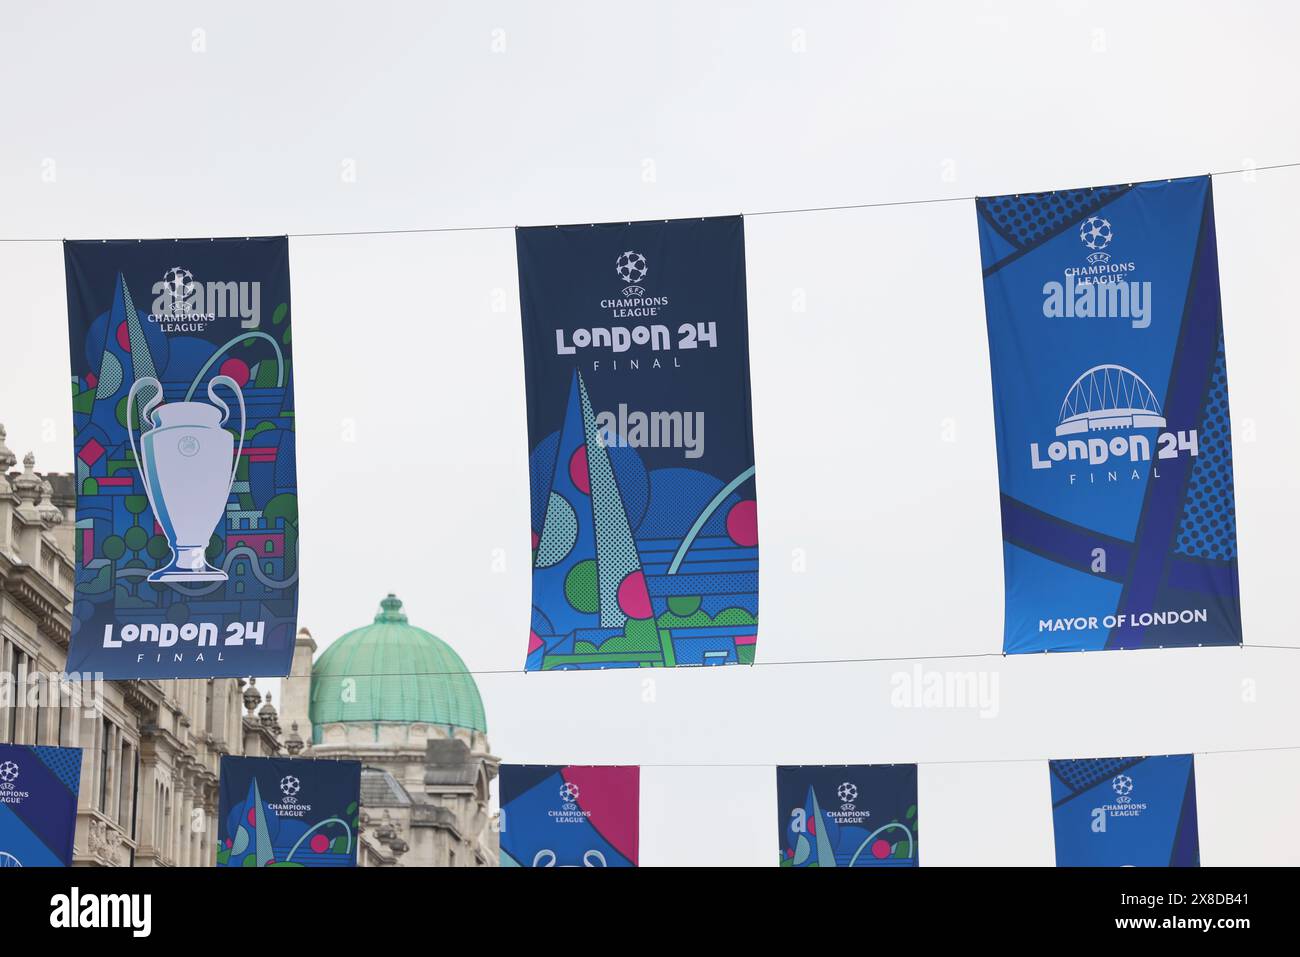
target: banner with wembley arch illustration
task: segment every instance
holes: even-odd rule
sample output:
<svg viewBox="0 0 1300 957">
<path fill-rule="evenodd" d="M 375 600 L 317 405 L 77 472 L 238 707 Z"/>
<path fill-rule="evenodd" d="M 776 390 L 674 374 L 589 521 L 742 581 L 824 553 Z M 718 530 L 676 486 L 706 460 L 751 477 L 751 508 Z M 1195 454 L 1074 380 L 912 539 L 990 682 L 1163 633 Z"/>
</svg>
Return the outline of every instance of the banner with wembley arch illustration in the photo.
<svg viewBox="0 0 1300 957">
<path fill-rule="evenodd" d="M 240 867 L 357 867 L 360 818 L 360 761 L 326 759 L 318 760 L 252 757 L 223 755 L 220 761 L 217 866 Z"/>
<path fill-rule="evenodd" d="M 526 670 L 699 666 L 753 662 L 757 637 L 758 595 L 758 538 L 750 394 L 743 219 L 725 218 L 525 228 L 516 231 L 522 313 L 530 453 L 532 544 L 532 612 Z"/>
<path fill-rule="evenodd" d="M 1211 181 L 1207 176 L 1166 181 L 979 199 L 977 209 L 992 374 L 1004 548 L 1006 653 L 1242 644 L 1229 403 Z"/>
<path fill-rule="evenodd" d="M 76 482 L 76 578 L 68 672 L 101 674 L 111 680 L 286 675 L 292 657 L 297 610 L 298 524 L 288 250 L 286 237 L 216 240 L 65 242 Z"/>
<path fill-rule="evenodd" d="M 918 867 L 918 773 L 916 764 L 891 765 L 777 766 L 778 824 L 781 867 Z"/>
</svg>

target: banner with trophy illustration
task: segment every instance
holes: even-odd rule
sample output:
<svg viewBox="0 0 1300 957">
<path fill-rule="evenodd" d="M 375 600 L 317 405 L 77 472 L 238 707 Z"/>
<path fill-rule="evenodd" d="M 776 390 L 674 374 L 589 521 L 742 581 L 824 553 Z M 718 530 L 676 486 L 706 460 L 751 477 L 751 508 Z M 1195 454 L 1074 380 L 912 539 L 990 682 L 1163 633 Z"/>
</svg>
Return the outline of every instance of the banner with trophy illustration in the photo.
<svg viewBox="0 0 1300 957">
<path fill-rule="evenodd" d="M 530 451 L 533 603 L 526 670 L 661 667 L 753 663 L 757 636 L 759 558 L 750 393 L 743 219 L 723 218 L 526 228 L 516 230 L 523 331 Z"/>
<path fill-rule="evenodd" d="M 81 749 L 55 747 L 0 744 L 0 867 L 51 867 L 72 865 L 82 758 Z"/>
<path fill-rule="evenodd" d="M 77 567 L 68 670 L 116 679 L 286 675 L 293 651 L 297 608 L 298 528 L 287 238 L 157 241 L 79 241 L 64 243 L 71 357 L 77 499 L 75 538 Z"/>
<path fill-rule="evenodd" d="M 1229 403 L 1211 181 L 1195 178 L 979 199 L 977 209 L 993 387 L 1005 569 L 1005 653 L 1242 644 Z"/>
<path fill-rule="evenodd" d="M 1049 762 L 1056 866 L 1065 867 L 1102 866 L 1193 867 L 1200 866 L 1194 757 L 1189 754 L 1163 756 L 1054 760 Z"/>
<path fill-rule="evenodd" d="M 917 768 L 915 764 L 895 765 L 778 766 L 777 770 L 778 822 L 781 867 L 913 867 L 919 864 Z"/>
<path fill-rule="evenodd" d="M 639 829 L 639 766 L 580 766 L 502 765 L 500 769 L 500 865 L 515 867 L 638 867 Z"/>
<path fill-rule="evenodd" d="M 359 761 L 269 758 L 223 755 L 220 761 L 217 866 L 244 867 L 357 867 L 361 765 Z"/>
</svg>

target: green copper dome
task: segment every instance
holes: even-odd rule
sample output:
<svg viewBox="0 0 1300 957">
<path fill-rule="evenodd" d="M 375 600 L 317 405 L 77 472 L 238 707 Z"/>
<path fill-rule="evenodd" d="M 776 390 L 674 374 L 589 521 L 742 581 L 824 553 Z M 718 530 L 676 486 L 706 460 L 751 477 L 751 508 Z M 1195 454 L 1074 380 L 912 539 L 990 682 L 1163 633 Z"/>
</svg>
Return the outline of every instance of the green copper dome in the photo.
<svg viewBox="0 0 1300 957">
<path fill-rule="evenodd" d="M 463 661 L 451 647 L 433 634 L 409 624 L 400 600 L 390 593 L 381 603 L 381 609 L 371 625 L 351 631 L 332 643 L 312 666 L 310 717 L 315 732 L 332 723 L 423 723 L 464 728 L 486 732 L 486 720 L 479 692 Z"/>
</svg>

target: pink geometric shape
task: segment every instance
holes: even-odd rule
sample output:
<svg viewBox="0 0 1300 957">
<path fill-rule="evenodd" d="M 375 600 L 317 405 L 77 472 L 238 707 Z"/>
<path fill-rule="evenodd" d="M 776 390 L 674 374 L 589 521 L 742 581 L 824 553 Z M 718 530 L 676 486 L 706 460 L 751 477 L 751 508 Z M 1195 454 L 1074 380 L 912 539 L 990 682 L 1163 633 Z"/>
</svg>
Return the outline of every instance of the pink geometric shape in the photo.
<svg viewBox="0 0 1300 957">
<path fill-rule="evenodd" d="M 750 635 L 746 636 L 738 636 L 734 638 L 734 641 L 737 646 L 748 645 L 752 645 L 756 644 L 757 636 L 755 635 Z"/>
<path fill-rule="evenodd" d="M 543 642 L 536 632 L 530 630 L 528 649 L 529 654 L 543 646 Z"/>
<path fill-rule="evenodd" d="M 329 840 L 324 834 L 317 834 L 312 837 L 310 844 L 311 850 L 316 853 L 323 853 L 329 848 Z"/>
<path fill-rule="evenodd" d="M 129 331 L 126 321 L 122 321 L 118 326 L 116 330 L 116 339 L 119 346 L 125 351 L 130 352 Z"/>
<path fill-rule="evenodd" d="M 577 785 L 580 796 L 577 804 L 589 813 L 592 826 L 617 850 L 634 865 L 638 860 L 639 816 L 639 766 L 569 766 L 562 770 L 562 780 Z"/>
<path fill-rule="evenodd" d="M 630 618 L 640 620 L 652 618 L 653 612 L 644 575 L 640 569 L 628 574 L 618 586 L 617 598 L 620 609 Z"/>
<path fill-rule="evenodd" d="M 98 381 L 97 375 L 93 373 L 87 373 L 84 378 L 87 386 L 90 389 L 95 389 Z"/>
<path fill-rule="evenodd" d="M 585 494 L 590 494 L 590 484 L 588 464 L 585 445 L 581 445 L 574 453 L 569 462 L 569 473 L 571 480 L 578 490 Z"/>
<path fill-rule="evenodd" d="M 232 357 L 224 361 L 220 367 L 220 374 L 225 375 L 233 379 L 241 388 L 247 384 L 250 376 L 250 370 L 247 364 L 241 359 Z"/>
<path fill-rule="evenodd" d="M 756 504 L 755 500 L 742 500 L 734 505 L 728 513 L 726 521 L 727 532 L 732 541 L 743 547 L 753 547 L 757 545 L 758 535 Z"/>
<path fill-rule="evenodd" d="M 872 855 L 878 859 L 887 858 L 892 851 L 892 846 L 887 840 L 879 839 L 872 844 Z"/>
<path fill-rule="evenodd" d="M 104 455 L 105 449 L 96 439 L 92 437 L 86 443 L 78 453 L 78 457 L 89 466 L 93 465 Z"/>
</svg>

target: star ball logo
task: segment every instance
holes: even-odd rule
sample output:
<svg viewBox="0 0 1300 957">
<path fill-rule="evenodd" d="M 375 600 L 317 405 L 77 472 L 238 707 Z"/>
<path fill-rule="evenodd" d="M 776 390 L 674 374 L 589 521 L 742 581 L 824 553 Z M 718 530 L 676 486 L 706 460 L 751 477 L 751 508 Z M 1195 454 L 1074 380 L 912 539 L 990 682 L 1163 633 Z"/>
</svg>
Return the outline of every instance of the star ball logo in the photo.
<svg viewBox="0 0 1300 957">
<path fill-rule="evenodd" d="M 618 275 L 628 286 L 622 290 L 625 296 L 643 296 L 645 291 L 640 284 L 645 278 L 649 271 L 647 259 L 642 253 L 631 250 L 621 252 L 616 261 L 615 268 Z"/>
<path fill-rule="evenodd" d="M 1134 786 L 1133 779 L 1127 775 L 1121 774 L 1116 776 L 1111 780 L 1112 787 L 1116 794 L 1122 797 L 1126 797 L 1132 794 Z"/>
<path fill-rule="evenodd" d="M 298 778 L 291 775 L 287 775 L 280 780 L 280 787 L 286 803 L 296 803 L 297 797 L 300 790 L 300 782 Z"/>
<path fill-rule="evenodd" d="M 853 802 L 857 800 L 858 792 L 857 786 L 850 782 L 843 782 L 837 790 L 837 795 L 842 803 L 843 810 L 851 810 L 853 807 Z"/>
<path fill-rule="evenodd" d="M 577 785 L 571 782 L 566 782 L 561 787 L 559 793 L 562 801 L 567 805 L 571 805 L 575 803 L 580 795 L 580 791 Z"/>
<path fill-rule="evenodd" d="M 1080 239 L 1088 249 L 1094 252 L 1086 258 L 1090 263 L 1097 262 L 1104 263 L 1109 261 L 1110 256 L 1102 251 L 1109 245 L 1113 237 L 1113 230 L 1109 221 L 1101 217 L 1091 215 L 1080 225 Z"/>
</svg>

